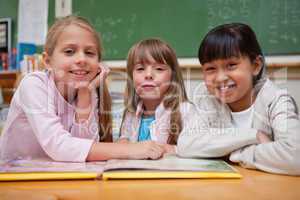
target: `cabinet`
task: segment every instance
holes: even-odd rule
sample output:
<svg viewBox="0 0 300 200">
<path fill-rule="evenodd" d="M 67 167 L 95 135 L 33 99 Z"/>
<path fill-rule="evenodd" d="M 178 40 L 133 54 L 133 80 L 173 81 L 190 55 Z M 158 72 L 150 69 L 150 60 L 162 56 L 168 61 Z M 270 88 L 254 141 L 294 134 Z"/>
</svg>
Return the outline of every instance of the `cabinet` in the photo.
<svg viewBox="0 0 300 200">
<path fill-rule="evenodd" d="M 19 72 L 3 71 L 1 72 L 0 73 L 0 89 L 1 87 L 4 102 L 2 103 L 6 104 L 9 104 L 11 100 L 16 87 L 20 79 L 21 74 Z"/>
</svg>

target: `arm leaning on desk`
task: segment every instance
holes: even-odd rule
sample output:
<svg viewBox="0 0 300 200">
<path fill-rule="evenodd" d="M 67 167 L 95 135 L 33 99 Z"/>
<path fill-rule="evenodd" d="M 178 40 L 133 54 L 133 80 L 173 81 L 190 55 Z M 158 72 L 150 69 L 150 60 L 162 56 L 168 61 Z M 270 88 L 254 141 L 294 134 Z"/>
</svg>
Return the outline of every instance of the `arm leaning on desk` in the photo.
<svg viewBox="0 0 300 200">
<path fill-rule="evenodd" d="M 162 199 L 178 199 L 176 200 L 197 199 L 213 200 L 232 199 L 255 200 L 260 199 L 285 200 L 300 199 L 300 177 L 277 175 L 262 172 L 254 170 L 248 170 L 240 167 L 236 167 L 244 177 L 241 179 L 184 179 L 178 180 L 174 179 L 164 180 L 117 180 L 111 181 L 91 180 L 69 181 L 37 181 L 15 182 L 0 182 L 0 197 L 10 192 L 14 192 L 19 194 L 31 192 L 38 195 L 42 194 L 55 196 L 59 199 L 69 199 L 76 200 L 87 199 L 91 200 L 96 199 L 103 199 L 107 200 L 114 199 L 130 200 L 137 199 L 153 199 L 157 200 Z"/>
</svg>

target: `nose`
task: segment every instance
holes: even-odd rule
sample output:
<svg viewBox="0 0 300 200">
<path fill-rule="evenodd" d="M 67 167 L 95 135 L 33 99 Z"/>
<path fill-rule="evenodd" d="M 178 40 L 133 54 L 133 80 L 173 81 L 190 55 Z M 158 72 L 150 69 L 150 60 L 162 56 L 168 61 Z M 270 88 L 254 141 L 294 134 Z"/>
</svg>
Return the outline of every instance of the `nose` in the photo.
<svg viewBox="0 0 300 200">
<path fill-rule="evenodd" d="M 153 79 L 153 72 L 152 67 L 147 67 L 145 71 L 145 79 Z"/>
<path fill-rule="evenodd" d="M 216 79 L 217 82 L 223 82 L 229 79 L 228 75 L 227 74 L 224 70 L 218 70 L 217 76 Z"/>
<path fill-rule="evenodd" d="M 86 60 L 86 56 L 84 52 L 78 52 L 76 56 L 76 63 L 79 64 L 85 64 Z"/>
</svg>

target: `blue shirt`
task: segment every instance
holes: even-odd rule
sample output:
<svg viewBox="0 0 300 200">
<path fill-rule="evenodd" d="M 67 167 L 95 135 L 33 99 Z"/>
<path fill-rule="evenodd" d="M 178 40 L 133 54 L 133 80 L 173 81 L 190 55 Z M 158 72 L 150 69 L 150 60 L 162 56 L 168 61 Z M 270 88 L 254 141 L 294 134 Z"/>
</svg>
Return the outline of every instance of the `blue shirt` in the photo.
<svg viewBox="0 0 300 200">
<path fill-rule="evenodd" d="M 138 141 L 142 141 L 151 140 L 150 131 L 149 126 L 150 128 L 151 123 L 155 120 L 155 116 L 144 117 L 144 115 L 141 119 L 139 131 Z"/>
</svg>

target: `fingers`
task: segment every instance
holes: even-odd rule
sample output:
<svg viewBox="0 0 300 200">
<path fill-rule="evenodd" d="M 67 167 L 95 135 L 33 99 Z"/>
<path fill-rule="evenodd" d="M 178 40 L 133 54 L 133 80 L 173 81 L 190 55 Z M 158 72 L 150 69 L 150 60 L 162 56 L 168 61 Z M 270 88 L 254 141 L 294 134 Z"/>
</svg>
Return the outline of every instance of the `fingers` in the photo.
<svg viewBox="0 0 300 200">
<path fill-rule="evenodd" d="M 96 80 L 98 84 L 102 84 L 100 83 L 103 82 L 106 78 L 110 71 L 109 67 L 105 64 L 101 62 L 100 64 L 99 62 L 99 67 L 100 71 L 99 75 L 95 78 L 97 78 Z"/>
<path fill-rule="evenodd" d="M 99 67 L 97 76 L 92 80 L 89 86 L 90 89 L 96 88 L 100 86 L 106 78 L 108 75 L 110 71 L 109 67 L 105 64 L 101 62 L 100 64 L 99 62 Z"/>
<path fill-rule="evenodd" d="M 156 160 L 162 157 L 163 154 L 159 154 L 158 152 L 152 152 L 150 153 L 148 158 L 152 160 Z"/>
<path fill-rule="evenodd" d="M 166 144 L 162 147 L 164 147 L 164 154 L 176 154 L 175 145 Z"/>
<path fill-rule="evenodd" d="M 164 147 L 161 145 L 153 141 L 148 141 L 149 145 L 148 143 L 149 147 L 148 152 L 148 158 L 153 159 L 158 159 L 162 157 L 164 152 Z"/>
<path fill-rule="evenodd" d="M 257 134 L 257 139 L 259 143 L 267 143 L 272 141 L 269 135 L 266 133 L 262 131 L 258 131 Z"/>
<path fill-rule="evenodd" d="M 88 87 L 90 83 L 88 82 L 90 81 L 78 81 L 76 82 L 75 82 L 73 86 L 75 89 L 86 88 Z"/>
<path fill-rule="evenodd" d="M 163 145 L 157 143 L 153 141 L 143 141 L 145 142 L 141 142 L 130 144 L 129 144 L 131 147 L 129 151 L 129 157 L 132 159 L 158 159 L 162 157 L 164 153 L 164 149 Z"/>
<path fill-rule="evenodd" d="M 108 74 L 109 74 L 110 70 L 108 66 L 109 65 L 104 64 L 106 63 L 100 62 L 99 65 L 100 72 L 100 76 L 104 77 L 105 79 Z"/>
</svg>

